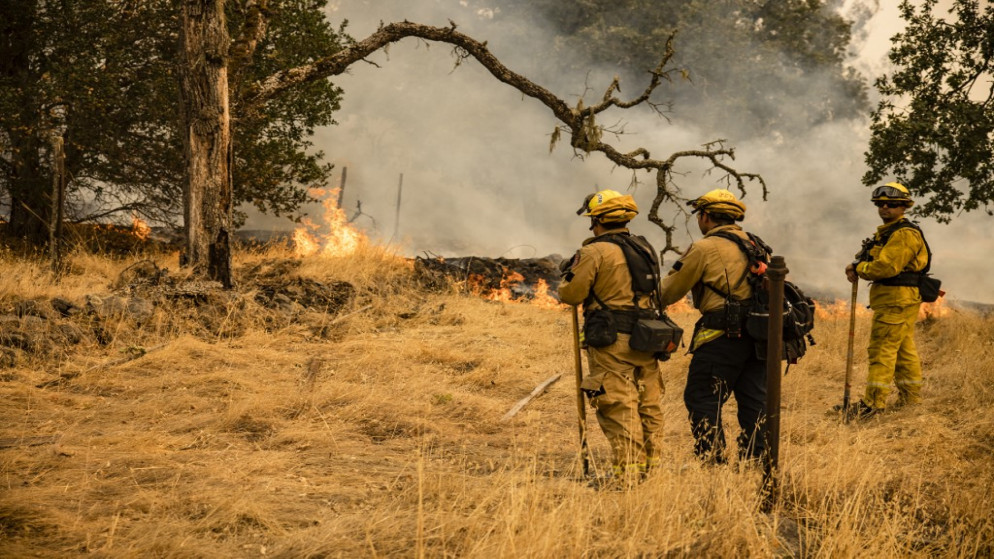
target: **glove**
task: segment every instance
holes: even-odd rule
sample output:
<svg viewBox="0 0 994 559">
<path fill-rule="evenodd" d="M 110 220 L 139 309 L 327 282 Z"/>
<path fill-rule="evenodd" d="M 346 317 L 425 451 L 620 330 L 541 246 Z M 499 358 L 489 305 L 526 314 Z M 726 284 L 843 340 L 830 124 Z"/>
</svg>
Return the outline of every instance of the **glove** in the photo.
<svg viewBox="0 0 994 559">
<path fill-rule="evenodd" d="M 563 260 L 560 264 L 559 269 L 562 277 L 566 277 L 567 275 L 571 275 L 572 265 L 578 258 L 579 253 L 577 252 L 573 257 Z"/>
</svg>

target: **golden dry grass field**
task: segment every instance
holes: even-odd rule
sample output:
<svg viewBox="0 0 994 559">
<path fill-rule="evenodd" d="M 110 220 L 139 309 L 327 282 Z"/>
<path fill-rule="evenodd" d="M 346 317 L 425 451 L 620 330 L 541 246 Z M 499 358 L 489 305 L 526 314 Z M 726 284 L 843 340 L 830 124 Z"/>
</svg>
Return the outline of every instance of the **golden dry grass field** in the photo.
<svg viewBox="0 0 994 559">
<path fill-rule="evenodd" d="M 55 285 L 44 264 L 1 254 L 0 318 L 6 338 L 0 385 L 0 557 L 726 557 L 990 557 L 994 552 L 994 318 L 955 308 L 919 324 L 918 340 L 926 371 L 925 404 L 846 425 L 828 410 L 842 399 L 849 318 L 844 303 L 820 312 L 815 332 L 818 344 L 783 378 L 781 498 L 770 512 L 761 511 L 760 472 L 737 463 L 704 469 L 695 460 L 681 396 L 689 357 L 681 353 L 662 366 L 666 383 L 664 467 L 630 492 L 597 491 L 578 479 L 578 443 L 570 312 L 527 304 L 493 302 L 453 291 L 428 292 L 413 282 L 411 264 L 371 246 L 351 258 L 307 258 L 293 267 L 279 249 L 239 254 L 236 263 L 237 290 L 226 294 L 131 292 L 124 277 L 139 259 L 73 255 L 69 272 Z M 312 279 L 326 286 L 348 281 L 355 293 L 332 314 L 290 303 L 278 312 L 259 303 L 261 279 Z M 96 316 L 86 310 L 87 296 L 114 295 L 152 300 L 154 307 Z M 868 316 L 857 320 L 853 395 L 863 392 Z M 594 467 L 603 473 L 609 448 L 588 410 Z M 558 373 L 563 377 L 506 422 L 500 418 L 544 380 Z M 176 255 L 156 256 L 154 270 L 176 269 Z M 50 310 L 54 299 L 73 304 L 67 315 Z M 674 316 L 688 330 L 697 316 L 685 311 Z"/>
</svg>

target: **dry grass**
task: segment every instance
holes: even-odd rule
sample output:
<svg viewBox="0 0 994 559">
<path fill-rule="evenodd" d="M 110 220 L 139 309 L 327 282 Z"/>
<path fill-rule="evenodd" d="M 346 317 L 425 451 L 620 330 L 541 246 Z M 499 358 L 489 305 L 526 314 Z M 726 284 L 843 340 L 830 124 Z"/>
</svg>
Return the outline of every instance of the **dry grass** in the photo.
<svg viewBox="0 0 994 559">
<path fill-rule="evenodd" d="M 108 343 L 85 342 L 49 356 L 35 355 L 4 371 L 0 389 L 0 557 L 199 557 L 662 557 L 986 557 L 994 553 L 992 519 L 994 370 L 993 318 L 958 311 L 920 325 L 918 340 L 927 371 L 924 405 L 847 426 L 827 411 L 842 398 L 848 314 L 823 315 L 816 330 L 818 345 L 783 379 L 782 499 L 771 513 L 760 512 L 759 472 L 737 464 L 707 469 L 695 463 L 681 397 L 688 358 L 682 354 L 665 364 L 665 467 L 631 492 L 594 491 L 577 479 L 577 434 L 569 312 L 516 304 L 494 303 L 453 293 L 425 293 L 413 285 L 408 264 L 373 246 L 354 259 L 308 259 L 297 271 L 319 281 L 348 280 L 357 288 L 353 303 L 334 317 L 304 312 L 281 322 L 251 303 L 251 293 L 239 293 L 221 306 L 231 328 L 207 327 L 190 308 L 157 308 L 155 319 L 139 327 L 122 320 Z M 77 301 L 92 293 L 105 293 L 130 261 L 76 256 L 69 276 L 52 286 L 43 265 L 5 257 L 0 300 L 58 297 Z M 555 372 L 564 377 L 506 424 L 501 415 Z M 861 392 L 865 373 L 866 318 L 859 320 L 854 397 Z M 272 249 L 239 256 L 238 271 L 289 256 Z M 126 363 L 102 367 L 132 347 L 164 344 L 163 348 Z M 595 466 L 607 465 L 608 445 L 594 424 L 590 436 Z M 174 256 L 163 256 L 159 266 L 175 266 Z M 694 314 L 675 317 L 689 329 Z"/>
</svg>

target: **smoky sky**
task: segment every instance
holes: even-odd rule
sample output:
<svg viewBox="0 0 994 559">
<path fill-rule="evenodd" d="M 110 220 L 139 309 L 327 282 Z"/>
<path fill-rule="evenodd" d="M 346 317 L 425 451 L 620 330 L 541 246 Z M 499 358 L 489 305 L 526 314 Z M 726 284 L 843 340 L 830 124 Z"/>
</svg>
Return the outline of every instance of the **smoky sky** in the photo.
<svg viewBox="0 0 994 559">
<path fill-rule="evenodd" d="M 477 256 L 524 258 L 571 254 L 588 234 L 588 221 L 574 214 L 585 194 L 606 187 L 629 193 L 633 172 L 616 167 L 600 154 L 578 157 L 564 141 L 550 152 L 550 136 L 557 122 L 546 107 L 496 80 L 471 58 L 456 67 L 450 46 L 406 39 L 333 79 L 346 93 L 335 125 L 318 130 L 314 143 L 338 169 L 348 167 L 343 206 L 349 216 L 360 213 L 354 222 L 376 241 L 392 243 L 402 255 Z M 719 134 L 736 149 L 735 169 L 762 174 L 771 192 L 764 202 L 758 185 L 751 186 L 743 200 L 748 206 L 745 228 L 762 236 L 787 262 L 792 280 L 820 294 L 844 297 L 850 292 L 842 270 L 880 221 L 862 183 L 869 119 L 818 124 L 800 137 L 735 140 L 745 135 L 731 124 Z M 553 53 L 552 34 L 536 19 L 493 18 L 459 0 L 331 0 L 327 14 L 334 25 L 347 18 L 351 36 L 365 38 L 381 23 L 405 20 L 442 27 L 454 21 L 460 30 L 484 42 L 507 67 L 548 88 L 572 105 L 581 97 L 599 99 L 616 69 L 592 67 L 582 75 L 571 75 Z M 994 303 L 988 288 L 994 267 L 986 258 L 994 248 L 990 217 L 982 213 L 958 216 L 948 225 L 920 219 L 934 253 L 933 273 L 943 280 L 950 299 Z M 643 111 L 608 113 L 600 122 L 624 127 L 624 137 L 606 137 L 623 150 L 644 146 L 658 160 L 716 139 L 714 129 L 704 134 L 694 121 L 694 112 L 675 107 L 670 122 Z M 850 63 L 870 80 L 886 69 L 887 39 L 901 27 L 896 11 L 883 2 L 848 0 L 842 13 L 856 22 Z M 690 198 L 722 185 L 718 171 L 707 174 L 701 165 L 689 164 L 677 169 L 679 187 Z M 684 223 L 678 208 L 664 208 L 660 215 L 679 222 L 678 243 L 682 248 L 701 236 L 694 223 Z M 654 175 L 639 173 L 632 194 L 646 212 L 655 193 Z M 630 226 L 660 247 L 663 233 L 642 214 Z M 646 83 L 622 83 L 623 95 L 634 96 Z M 659 88 L 659 97 L 666 100 L 668 87 L 693 88 L 693 84 L 682 82 Z M 250 226 L 281 227 L 278 222 L 257 217 Z M 814 75 L 807 86 L 817 91 L 821 81 Z M 670 252 L 664 258 L 665 269 L 678 257 Z"/>
</svg>

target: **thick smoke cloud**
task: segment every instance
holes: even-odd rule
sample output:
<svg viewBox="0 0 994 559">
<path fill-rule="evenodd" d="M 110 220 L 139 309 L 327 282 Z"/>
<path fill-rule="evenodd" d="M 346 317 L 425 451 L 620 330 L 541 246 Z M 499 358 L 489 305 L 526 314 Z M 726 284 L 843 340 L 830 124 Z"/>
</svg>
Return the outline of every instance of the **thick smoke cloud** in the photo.
<svg viewBox="0 0 994 559">
<path fill-rule="evenodd" d="M 545 107 L 495 80 L 472 59 L 455 69 L 450 47 L 408 39 L 369 59 L 376 64 L 355 64 L 349 74 L 334 81 L 346 90 L 338 125 L 318 131 L 316 144 L 336 166 L 349 168 L 343 206 L 350 216 L 362 210 L 355 222 L 377 240 L 394 242 L 403 254 L 469 255 L 523 257 L 570 254 L 587 234 L 587 222 L 573 213 L 586 193 L 601 188 L 627 189 L 632 179 L 631 171 L 616 168 L 598 153 L 581 161 L 564 142 L 549 154 L 550 136 L 556 121 Z M 762 174 L 771 188 L 766 202 L 757 186 L 744 199 L 749 208 L 745 224 L 786 257 L 792 279 L 816 293 L 844 297 L 850 292 L 841 270 L 880 221 L 859 178 L 865 170 L 863 156 L 869 133 L 865 122 L 834 122 L 813 128 L 801 139 L 738 142 L 732 127 L 724 135 L 736 148 L 736 168 Z M 328 6 L 332 22 L 348 19 L 350 35 L 363 39 L 382 22 L 406 20 L 441 26 L 456 22 L 461 30 L 487 44 L 507 66 L 541 85 L 557 84 L 556 94 L 573 103 L 589 84 L 588 98 L 598 98 L 612 75 L 594 67 L 589 75 L 565 76 L 551 55 L 550 34 L 533 21 L 497 22 L 453 0 L 341 0 Z M 958 216 L 950 226 L 921 220 L 935 254 L 934 273 L 943 280 L 951 299 L 994 303 L 987 287 L 993 267 L 986 257 L 994 248 L 989 215 Z M 641 112 L 620 113 L 628 134 L 620 140 L 620 147 L 644 146 L 660 159 L 677 150 L 692 149 L 710 140 L 694 126 L 693 115 L 676 106 L 673 124 Z M 871 2 L 851 0 L 842 9 L 857 22 L 852 64 L 870 78 L 885 70 L 887 40 L 901 25 L 896 13 Z M 697 195 L 718 186 L 718 175 L 705 175 L 700 168 L 688 167 L 680 183 L 686 195 Z M 653 176 L 642 173 L 634 195 L 646 210 L 654 192 Z M 640 215 L 632 227 L 661 246 L 662 233 Z M 680 232 L 681 247 L 701 236 L 692 223 Z M 400 175 L 404 174 L 399 221 L 394 220 Z M 629 96 L 644 87 L 644 83 L 622 83 Z M 664 267 L 677 257 L 668 253 Z"/>
</svg>

